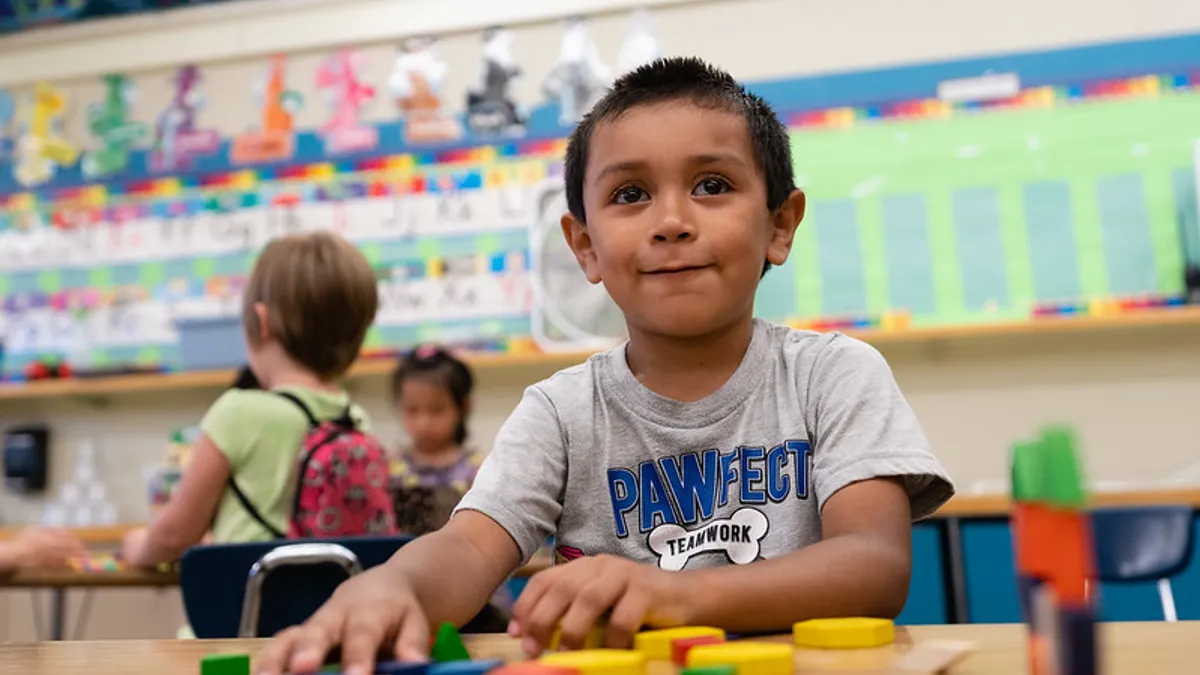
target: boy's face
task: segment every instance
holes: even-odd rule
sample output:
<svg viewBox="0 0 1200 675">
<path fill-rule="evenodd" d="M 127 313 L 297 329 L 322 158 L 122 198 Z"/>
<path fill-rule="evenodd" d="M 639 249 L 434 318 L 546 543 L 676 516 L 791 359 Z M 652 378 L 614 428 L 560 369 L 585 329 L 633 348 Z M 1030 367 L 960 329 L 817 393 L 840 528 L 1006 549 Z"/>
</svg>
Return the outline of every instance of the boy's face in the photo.
<svg viewBox="0 0 1200 675">
<path fill-rule="evenodd" d="M 765 177 L 758 170 L 746 120 L 734 113 L 700 108 L 686 100 L 632 108 L 617 119 L 600 123 L 593 132 L 582 192 L 588 221 L 585 226 L 569 214 L 563 217 L 563 231 L 589 281 L 603 284 L 625 315 L 630 330 L 680 338 L 707 335 L 752 315 L 754 298 L 765 260 L 779 266 L 785 262 L 804 209 L 804 194 L 796 190 L 775 214 L 767 210 Z"/>
</svg>

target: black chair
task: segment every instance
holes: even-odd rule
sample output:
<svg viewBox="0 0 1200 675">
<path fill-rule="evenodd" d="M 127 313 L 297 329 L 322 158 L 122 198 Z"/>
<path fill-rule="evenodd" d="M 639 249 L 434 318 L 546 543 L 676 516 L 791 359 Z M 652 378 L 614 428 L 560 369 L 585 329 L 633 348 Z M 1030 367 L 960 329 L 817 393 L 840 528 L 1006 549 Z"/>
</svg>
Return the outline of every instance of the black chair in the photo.
<svg viewBox="0 0 1200 675">
<path fill-rule="evenodd" d="M 181 560 L 180 585 L 187 619 L 196 637 L 203 639 L 271 636 L 283 629 L 303 622 L 325 602 L 341 582 L 361 571 L 383 563 L 412 537 L 354 537 L 328 540 L 303 540 L 203 546 L 191 548 Z"/>
<path fill-rule="evenodd" d="M 1116 583 L 1155 581 L 1165 621 L 1172 622 L 1178 620 L 1170 578 L 1179 574 L 1188 567 L 1193 553 L 1193 526 L 1194 512 L 1191 506 L 1164 505 L 1159 506 L 1121 507 L 1096 509 L 1091 514 L 1096 557 L 1097 577 L 1102 581 Z"/>
</svg>

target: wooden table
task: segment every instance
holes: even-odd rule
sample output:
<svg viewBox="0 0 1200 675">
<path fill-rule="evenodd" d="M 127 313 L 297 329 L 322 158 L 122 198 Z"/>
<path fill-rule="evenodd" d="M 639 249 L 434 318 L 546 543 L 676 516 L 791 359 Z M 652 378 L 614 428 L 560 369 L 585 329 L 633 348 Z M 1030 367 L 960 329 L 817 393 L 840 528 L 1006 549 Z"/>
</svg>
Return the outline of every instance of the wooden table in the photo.
<svg viewBox="0 0 1200 675">
<path fill-rule="evenodd" d="M 203 655 L 217 653 L 256 653 L 266 641 L 261 640 L 237 640 L 229 641 L 131 641 L 43 643 L 0 646 L 0 670 L 25 675 L 129 675 L 198 672 L 198 661 Z M 1025 672 L 1025 633 L 1022 625 L 964 625 L 899 628 L 895 646 L 866 652 L 797 652 L 797 675 L 812 673 L 886 672 L 882 668 L 897 653 L 927 640 L 963 640 L 975 643 L 975 650 L 947 672 L 953 675 L 1014 675 Z M 1200 642 L 1200 622 L 1107 624 L 1102 627 L 1101 640 L 1105 675 L 1181 674 L 1194 671 Z M 517 643 L 505 636 L 469 636 L 466 641 L 475 658 L 522 659 Z M 649 675 L 671 675 L 672 669 L 666 664 L 654 663 Z M 773 639 L 787 641 L 787 636 Z"/>
</svg>

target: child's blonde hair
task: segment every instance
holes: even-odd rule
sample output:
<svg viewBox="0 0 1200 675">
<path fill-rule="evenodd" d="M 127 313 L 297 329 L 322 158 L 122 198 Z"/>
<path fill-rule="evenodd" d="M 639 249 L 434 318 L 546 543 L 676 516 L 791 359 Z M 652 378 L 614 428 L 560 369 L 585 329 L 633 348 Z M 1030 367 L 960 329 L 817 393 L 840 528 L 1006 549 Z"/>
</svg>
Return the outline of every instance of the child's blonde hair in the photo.
<svg viewBox="0 0 1200 675">
<path fill-rule="evenodd" d="M 243 295 L 243 320 L 248 339 L 254 344 L 261 332 L 254 306 L 258 303 L 265 304 L 269 331 L 292 359 L 326 381 L 342 376 L 355 361 L 378 309 L 377 279 L 369 263 L 359 250 L 339 235 L 326 231 L 313 232 L 279 238 L 269 243 L 260 254 Z"/>
</svg>

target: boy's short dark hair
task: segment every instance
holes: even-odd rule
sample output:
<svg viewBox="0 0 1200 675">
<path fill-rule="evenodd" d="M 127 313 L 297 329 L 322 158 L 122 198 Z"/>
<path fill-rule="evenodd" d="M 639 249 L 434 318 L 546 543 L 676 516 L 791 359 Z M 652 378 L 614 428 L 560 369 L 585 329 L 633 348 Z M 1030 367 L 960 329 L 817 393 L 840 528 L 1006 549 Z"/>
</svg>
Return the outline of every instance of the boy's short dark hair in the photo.
<svg viewBox="0 0 1200 675">
<path fill-rule="evenodd" d="M 378 309 L 377 279 L 369 263 L 359 250 L 341 236 L 327 230 L 278 238 L 269 243 L 259 255 L 243 296 L 243 322 L 250 341 L 258 339 L 260 329 L 254 305 L 261 302 L 266 305 L 269 331 L 291 358 L 327 382 L 343 375 L 355 361 Z"/>
<path fill-rule="evenodd" d="M 588 161 L 590 140 L 598 124 L 618 118 L 633 108 L 676 100 L 687 100 L 700 107 L 731 112 L 740 115 L 746 120 L 758 168 L 766 180 L 768 209 L 774 213 L 795 189 L 791 149 L 788 131 L 774 111 L 764 99 L 748 91 L 728 73 L 695 57 L 660 58 L 619 78 L 575 128 L 568 142 L 564 171 L 566 195 L 569 212 L 582 223 L 587 223 L 583 196 L 583 184 Z"/>
</svg>

